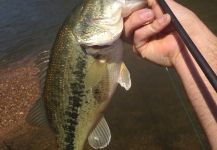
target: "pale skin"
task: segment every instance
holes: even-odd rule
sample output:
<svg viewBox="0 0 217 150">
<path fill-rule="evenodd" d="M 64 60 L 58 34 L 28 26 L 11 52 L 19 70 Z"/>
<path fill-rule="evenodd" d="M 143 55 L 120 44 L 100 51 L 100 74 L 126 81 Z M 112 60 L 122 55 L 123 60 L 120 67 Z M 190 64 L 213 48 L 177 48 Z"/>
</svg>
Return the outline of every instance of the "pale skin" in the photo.
<svg viewBox="0 0 217 150">
<path fill-rule="evenodd" d="M 210 84 L 201 70 L 174 29 L 170 23 L 171 19 L 168 14 L 164 14 L 155 0 L 148 0 L 149 8 L 139 10 L 133 13 L 125 20 L 123 37 L 132 42 L 134 52 L 146 59 L 160 65 L 174 67 L 179 75 L 182 81 L 190 101 L 202 125 L 210 143 L 212 149 L 217 149 L 217 94 Z M 192 11 L 172 0 L 166 0 L 167 3 L 198 48 L 217 75 L 217 38 Z"/>
</svg>

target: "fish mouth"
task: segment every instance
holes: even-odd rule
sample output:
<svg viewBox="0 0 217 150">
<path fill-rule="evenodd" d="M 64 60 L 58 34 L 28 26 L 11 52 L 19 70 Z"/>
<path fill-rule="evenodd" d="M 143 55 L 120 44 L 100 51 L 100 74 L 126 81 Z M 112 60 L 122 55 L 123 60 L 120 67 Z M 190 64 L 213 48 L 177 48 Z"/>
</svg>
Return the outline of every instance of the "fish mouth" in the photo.
<svg viewBox="0 0 217 150">
<path fill-rule="evenodd" d="M 109 47 L 111 45 L 101 45 L 103 46 L 96 45 L 92 45 L 94 46 L 89 46 L 94 49 L 101 50 Z"/>
<path fill-rule="evenodd" d="M 123 48 L 123 44 L 121 39 L 117 39 L 112 45 L 101 45 L 103 46 L 95 45 L 89 46 L 85 45 L 81 45 L 82 49 L 85 53 L 86 54 L 93 57 L 101 62 L 115 62 L 119 63 L 122 59 Z"/>
<path fill-rule="evenodd" d="M 122 11 L 122 17 L 126 17 L 130 15 L 130 14 L 136 10 L 138 10 L 144 8 L 146 5 L 147 7 L 147 0 L 118 0 L 119 2 L 123 4 Z"/>
<path fill-rule="evenodd" d="M 103 54 L 102 55 L 103 51 L 104 51 L 108 49 L 109 49 L 110 45 L 105 45 L 101 46 L 97 45 L 90 46 L 82 45 L 82 47 L 81 45 L 82 49 L 85 53 L 86 54 L 91 56 L 95 58 L 96 59 L 100 60 L 104 59 Z"/>
</svg>

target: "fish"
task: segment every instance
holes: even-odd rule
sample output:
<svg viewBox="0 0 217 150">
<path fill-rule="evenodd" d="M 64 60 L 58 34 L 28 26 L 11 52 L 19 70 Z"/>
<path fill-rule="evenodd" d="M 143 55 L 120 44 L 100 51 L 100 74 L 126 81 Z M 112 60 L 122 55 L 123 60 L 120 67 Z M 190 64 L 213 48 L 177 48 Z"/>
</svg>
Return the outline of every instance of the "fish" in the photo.
<svg viewBox="0 0 217 150">
<path fill-rule="evenodd" d="M 51 50 L 42 52 L 37 58 L 35 62 L 36 66 L 40 71 L 38 75 L 40 79 L 40 83 L 41 95 L 29 112 L 26 119 L 28 123 L 34 126 L 51 128 L 55 132 L 58 148 L 58 150 L 82 150 L 86 141 L 88 141 L 90 146 L 96 149 L 104 148 L 108 145 L 111 139 L 111 135 L 109 127 L 103 115 L 110 102 L 118 84 L 119 84 L 127 90 L 129 90 L 131 86 L 130 74 L 126 66 L 123 62 L 123 43 L 120 38 L 123 28 L 123 18 L 127 16 L 137 9 L 143 8 L 147 3 L 143 0 L 83 0 L 80 5 L 76 7 L 64 22 L 58 33 L 55 41 Z"/>
</svg>

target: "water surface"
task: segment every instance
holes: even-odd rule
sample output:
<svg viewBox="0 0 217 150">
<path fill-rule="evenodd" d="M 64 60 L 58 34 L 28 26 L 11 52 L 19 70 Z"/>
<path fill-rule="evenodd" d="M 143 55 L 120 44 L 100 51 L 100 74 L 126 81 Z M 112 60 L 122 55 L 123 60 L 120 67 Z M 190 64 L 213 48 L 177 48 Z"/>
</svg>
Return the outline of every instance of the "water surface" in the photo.
<svg viewBox="0 0 217 150">
<path fill-rule="evenodd" d="M 119 87 L 113 98 L 112 104 L 110 106 L 105 115 L 108 121 L 112 134 L 112 141 L 106 150 L 142 150 L 146 149 L 150 150 L 189 149 L 193 150 L 204 149 L 210 149 L 207 140 L 183 91 L 180 87 L 178 90 L 182 97 L 178 97 L 175 91 L 167 72 L 163 68 L 141 59 L 134 55 L 130 52 L 131 46 L 128 45 L 125 57 L 126 63 L 131 73 L 132 81 L 132 88 L 128 93 Z M 20 1 L 14 0 L 0 0 L 0 63 L 0 68 L 6 69 L 11 62 L 14 65 L 26 58 L 31 59 L 41 51 L 50 49 L 60 26 L 66 17 L 78 1 L 64 0 L 65 1 L 57 0 L 24 0 Z M 179 0 L 179 2 L 194 10 L 198 15 L 208 26 L 214 33 L 217 33 L 217 10 L 216 12 L 217 1 L 213 0 L 202 1 L 190 0 Z M 22 144 L 22 140 L 20 140 L 20 145 L 10 148 L 14 150 L 28 149 L 28 144 L 31 145 L 31 140 L 25 145 Z M 177 79 L 176 80 L 177 85 L 180 85 Z M 37 146 L 30 149 L 37 149 Z M 26 64 L 19 63 L 21 66 Z M 38 132 L 36 132 L 41 136 L 43 135 Z"/>
</svg>

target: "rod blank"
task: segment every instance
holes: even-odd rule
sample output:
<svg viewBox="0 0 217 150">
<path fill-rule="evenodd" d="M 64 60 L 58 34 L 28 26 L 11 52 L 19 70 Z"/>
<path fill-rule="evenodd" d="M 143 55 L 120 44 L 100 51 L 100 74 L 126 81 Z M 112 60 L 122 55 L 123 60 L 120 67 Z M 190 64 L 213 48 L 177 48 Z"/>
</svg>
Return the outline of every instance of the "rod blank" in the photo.
<svg viewBox="0 0 217 150">
<path fill-rule="evenodd" d="M 185 44 L 192 55 L 203 72 L 217 93 L 217 77 L 215 73 L 207 62 L 198 49 L 189 36 L 176 17 L 169 7 L 165 1 L 166 0 L 158 0 L 158 2 L 162 9 L 171 16 L 171 20 L 174 26 Z"/>
</svg>

